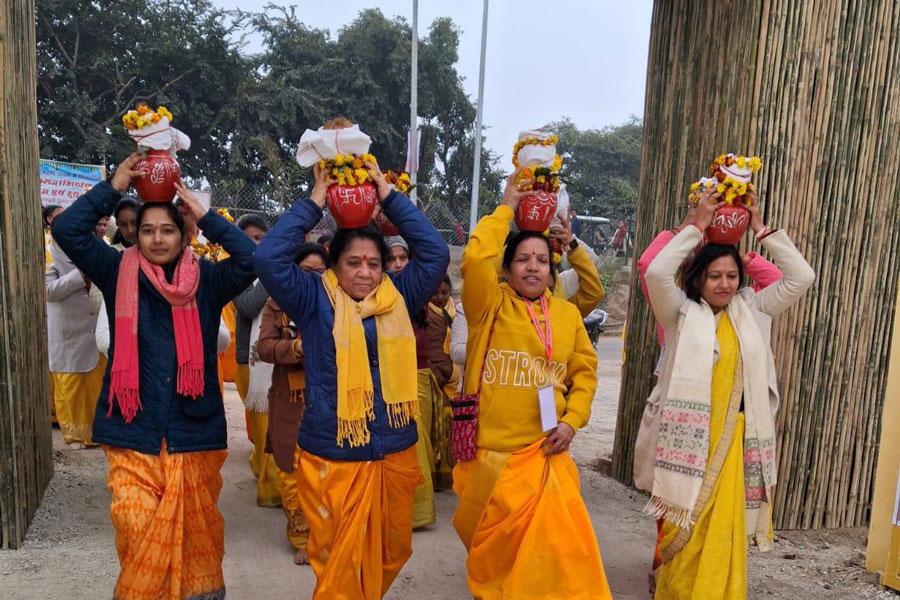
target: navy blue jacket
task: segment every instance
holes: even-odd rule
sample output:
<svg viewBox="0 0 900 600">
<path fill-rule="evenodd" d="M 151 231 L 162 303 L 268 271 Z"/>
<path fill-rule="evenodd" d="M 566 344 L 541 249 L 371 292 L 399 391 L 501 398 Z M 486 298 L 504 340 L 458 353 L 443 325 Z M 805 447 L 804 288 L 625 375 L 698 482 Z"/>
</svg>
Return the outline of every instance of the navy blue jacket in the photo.
<svg viewBox="0 0 900 600">
<path fill-rule="evenodd" d="M 109 360 L 93 423 L 93 441 L 150 454 L 159 454 L 164 437 L 169 453 L 222 449 L 227 447 L 227 432 L 224 407 L 218 381 L 216 343 L 222 307 L 253 282 L 252 256 L 256 246 L 247 236 L 214 211 L 209 211 L 197 224 L 209 240 L 222 245 L 232 257 L 219 263 L 202 260 L 200 264 L 200 281 L 196 297 L 203 340 L 205 389 L 202 397 L 194 399 L 176 393 L 177 361 L 170 305 L 139 270 L 138 341 L 141 407 L 132 423 L 125 424 L 117 404 L 108 418 L 109 375 L 115 352 L 115 300 L 121 253 L 94 236 L 94 226 L 101 217 L 110 215 L 121 195 L 107 183 L 101 181 L 55 219 L 52 225 L 53 238 L 75 264 L 100 290 L 104 296 L 110 327 Z M 163 270 L 171 277 L 174 264 Z"/>
<path fill-rule="evenodd" d="M 414 422 L 403 428 L 390 428 L 381 389 L 379 362 L 391 361 L 391 357 L 378 357 L 375 317 L 363 319 L 368 353 L 368 362 L 374 389 L 374 420 L 368 423 L 371 439 L 368 445 L 352 448 L 345 440 L 343 448 L 337 445 L 337 393 L 335 351 L 333 336 L 334 310 L 319 274 L 303 272 L 293 261 L 306 233 L 316 225 L 322 216 L 322 210 L 309 199 L 296 201 L 289 211 L 283 214 L 257 248 L 254 264 L 261 281 L 275 301 L 299 326 L 305 350 L 304 367 L 306 376 L 305 407 L 299 435 L 299 447 L 313 454 L 334 460 L 366 461 L 383 459 L 386 455 L 406 449 L 417 442 L 417 430 Z M 442 238 L 422 212 L 404 194 L 394 191 L 382 203 L 384 212 L 399 229 L 411 248 L 414 257 L 400 274 L 391 276 L 411 315 L 419 311 L 437 288 L 449 264 L 449 250 Z"/>
</svg>

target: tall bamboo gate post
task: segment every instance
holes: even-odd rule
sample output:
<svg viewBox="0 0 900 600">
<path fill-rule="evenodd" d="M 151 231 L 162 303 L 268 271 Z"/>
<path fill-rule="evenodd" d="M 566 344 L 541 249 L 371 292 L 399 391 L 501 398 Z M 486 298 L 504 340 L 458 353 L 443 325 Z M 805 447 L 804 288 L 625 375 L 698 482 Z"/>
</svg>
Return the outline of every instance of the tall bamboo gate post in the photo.
<svg viewBox="0 0 900 600">
<path fill-rule="evenodd" d="M 868 521 L 900 259 L 900 3 L 896 0 L 820 0 L 812 3 L 781 0 L 657 0 L 654 5 L 647 78 L 641 179 L 637 210 L 636 252 L 641 253 L 658 231 L 680 223 L 690 182 L 705 174 L 711 158 L 724 151 L 761 155 L 764 165 L 757 178 L 766 223 L 786 229 L 818 274 L 816 284 L 798 306 L 776 320 L 772 337 L 782 398 L 779 414 L 779 476 L 774 515 L 777 528 L 857 527 Z M 653 370 L 658 353 L 653 318 L 640 290 L 633 269 L 624 367 L 612 468 L 615 478 L 632 483 L 633 446 L 644 402 L 654 383 Z"/>
<path fill-rule="evenodd" d="M 48 387 L 45 299 L 43 279 L 43 239 L 40 221 L 36 100 L 36 51 L 33 0 L 0 0 L 0 184 L 0 548 L 18 548 L 23 541 L 28 524 L 36 511 L 53 470 Z"/>
</svg>

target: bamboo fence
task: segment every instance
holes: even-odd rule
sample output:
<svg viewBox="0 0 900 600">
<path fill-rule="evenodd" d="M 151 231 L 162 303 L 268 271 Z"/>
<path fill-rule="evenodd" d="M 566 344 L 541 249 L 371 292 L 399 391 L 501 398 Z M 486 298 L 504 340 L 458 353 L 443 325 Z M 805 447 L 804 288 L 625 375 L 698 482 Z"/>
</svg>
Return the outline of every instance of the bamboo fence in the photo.
<svg viewBox="0 0 900 600">
<path fill-rule="evenodd" d="M 45 298 L 43 276 L 43 239 L 40 220 L 37 129 L 34 0 L 0 0 L 0 197 L 0 548 L 17 548 L 23 542 L 26 530 L 53 472 L 47 365 Z"/>
<path fill-rule="evenodd" d="M 828 0 L 801 2 L 784 0 L 726 1 L 657 0 L 654 5 L 647 76 L 641 180 L 637 211 L 636 249 L 645 248 L 658 231 L 680 223 L 690 181 L 704 174 L 712 157 L 726 151 L 761 155 L 764 165 L 757 178 L 766 223 L 786 229 L 817 273 L 816 284 L 798 305 L 775 321 L 772 336 L 782 400 L 779 412 L 779 478 L 773 515 L 777 528 L 827 528 L 863 525 L 868 522 L 900 262 L 900 4 L 897 0 Z M 612 468 L 615 478 L 632 482 L 633 446 L 644 402 L 654 383 L 653 370 L 658 354 L 653 318 L 633 271 L 623 379 Z"/>
</svg>

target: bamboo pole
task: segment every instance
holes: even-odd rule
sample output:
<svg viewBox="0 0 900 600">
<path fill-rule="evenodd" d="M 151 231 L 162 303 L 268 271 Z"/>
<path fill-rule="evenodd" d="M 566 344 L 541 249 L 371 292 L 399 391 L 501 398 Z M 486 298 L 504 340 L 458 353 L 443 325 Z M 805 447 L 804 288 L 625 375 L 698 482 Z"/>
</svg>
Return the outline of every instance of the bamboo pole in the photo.
<svg viewBox="0 0 900 600">
<path fill-rule="evenodd" d="M 764 217 L 771 225 L 785 228 L 819 275 L 809 295 L 774 323 L 772 338 L 782 402 L 777 418 L 779 474 L 773 517 L 778 528 L 858 526 L 868 521 L 878 434 L 884 425 L 880 420 L 900 260 L 900 176 L 896 167 L 900 154 L 900 4 L 895 0 L 830 0 L 802 3 L 774 0 L 731 2 L 674 0 L 654 3 L 647 78 L 641 177 L 637 206 L 636 251 L 640 252 L 660 230 L 677 225 L 689 182 L 703 173 L 710 159 L 723 150 L 758 154 L 765 160 L 758 180 Z M 612 472 L 619 480 L 631 482 L 633 445 L 645 399 L 650 393 L 657 354 L 652 314 L 642 296 L 633 267 L 626 344 Z"/>
<path fill-rule="evenodd" d="M 0 0 L 0 197 L 0 548 L 18 548 L 53 472 L 49 400 L 43 270 L 43 238 L 40 219 L 36 101 L 36 83 L 34 5 L 33 0 Z"/>
</svg>

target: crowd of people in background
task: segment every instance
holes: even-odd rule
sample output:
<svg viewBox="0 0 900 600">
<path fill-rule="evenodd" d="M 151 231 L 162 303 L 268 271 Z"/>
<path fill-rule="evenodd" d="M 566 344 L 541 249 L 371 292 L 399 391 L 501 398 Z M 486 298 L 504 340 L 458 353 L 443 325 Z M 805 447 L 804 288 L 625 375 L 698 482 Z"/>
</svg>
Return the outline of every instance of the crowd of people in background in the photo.
<svg viewBox="0 0 900 600">
<path fill-rule="evenodd" d="M 573 233 L 571 219 L 559 219 L 547 233 L 510 230 L 521 196 L 511 176 L 500 204 L 465 239 L 460 283 L 449 276 L 449 247 L 425 215 L 369 161 L 363 166 L 375 186 L 379 207 L 401 233 L 386 237 L 374 226 L 318 233 L 332 178 L 316 165 L 309 197 L 298 200 L 271 225 L 258 215 L 245 215 L 235 224 L 180 184 L 177 203 L 140 203 L 124 195 L 140 172 L 137 153 L 66 209 L 45 207 L 48 341 L 53 413 L 65 443 L 81 449 L 101 445 L 109 463 L 108 482 L 120 569 L 114 598 L 224 599 L 224 520 L 217 507 L 227 443 L 222 381 L 232 378 L 244 407 L 257 506 L 283 509 L 286 541 L 275 531 L 271 543 L 291 545 L 294 564 L 311 566 L 317 578 L 313 598 L 382 598 L 413 552 L 413 530 L 436 524 L 435 493 L 452 490 L 459 499 L 452 523 L 467 551 L 467 587 L 475 598 L 612 598 L 596 537 L 569 448 L 577 432 L 588 424 L 597 383 L 597 356 L 581 321 L 604 299 L 599 255 Z M 771 321 L 800 298 L 815 276 L 785 233 L 764 226 L 757 203 L 750 222 L 756 238 L 776 262 L 702 240 L 720 200 L 710 191 L 675 230 L 661 232 L 636 263 L 641 285 L 657 319 L 661 356 L 636 447 L 635 484 L 652 495 L 648 510 L 657 517 L 658 538 L 650 572 L 651 591 L 657 599 L 746 598 L 747 541 L 770 547 L 775 409 L 779 398 L 769 340 Z M 470 459 L 460 460 L 453 431 L 468 420 L 478 421 Z M 622 221 L 611 243 L 623 249 L 628 229 Z M 116 228 L 111 240 L 105 238 L 110 215 Z M 347 127 L 347 120 L 335 119 L 325 129 Z"/>
</svg>

